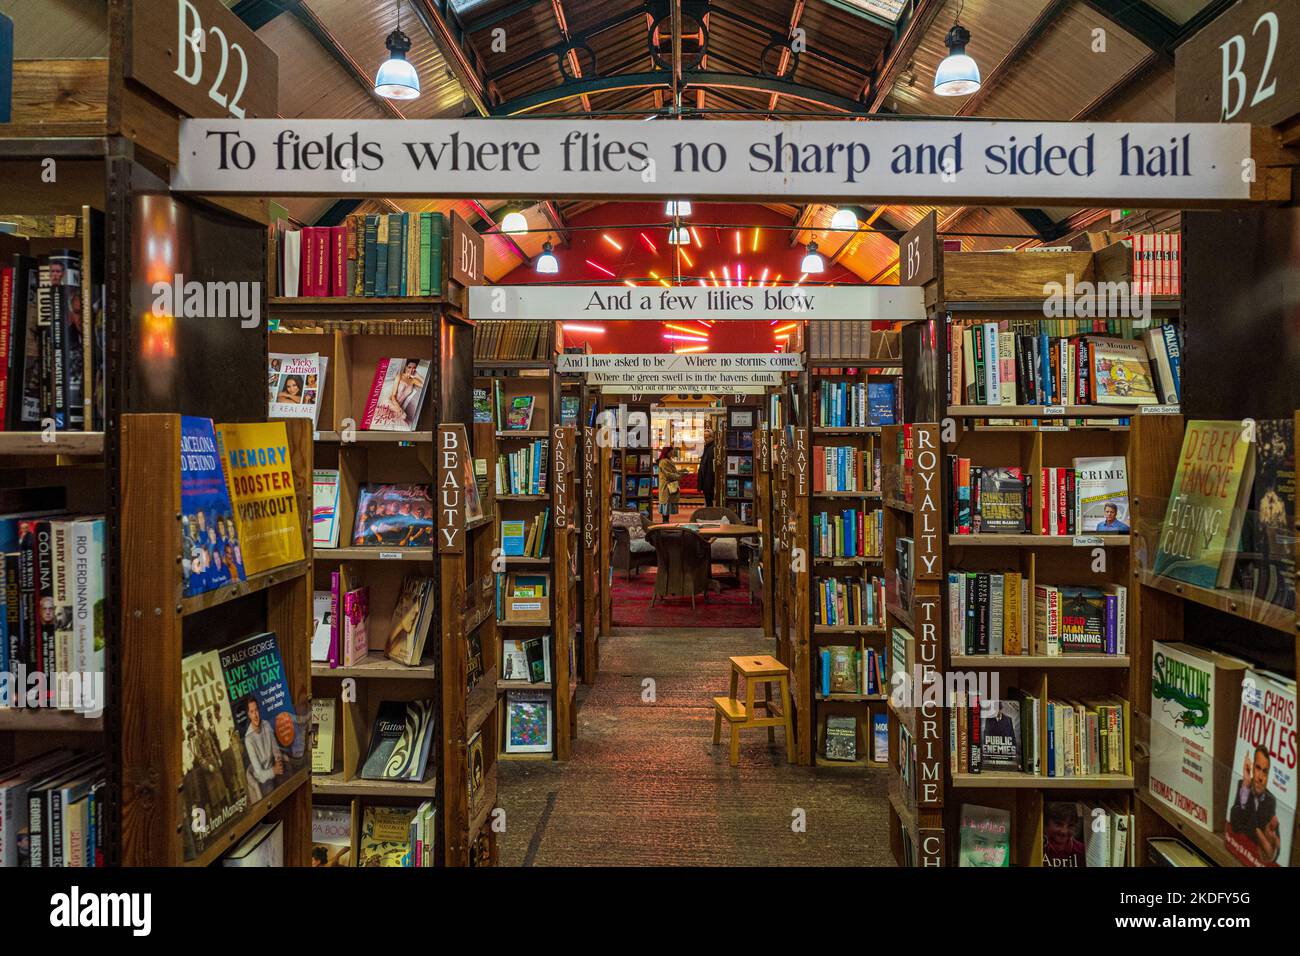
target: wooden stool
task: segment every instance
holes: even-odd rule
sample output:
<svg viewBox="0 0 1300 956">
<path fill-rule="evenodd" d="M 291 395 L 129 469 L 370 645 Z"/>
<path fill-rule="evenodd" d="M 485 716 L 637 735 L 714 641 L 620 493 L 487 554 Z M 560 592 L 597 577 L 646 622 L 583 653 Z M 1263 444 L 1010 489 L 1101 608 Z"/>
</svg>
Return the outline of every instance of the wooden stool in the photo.
<svg viewBox="0 0 1300 956">
<path fill-rule="evenodd" d="M 714 697 L 715 715 L 713 741 L 715 746 L 721 742 L 721 722 L 725 718 L 730 726 L 730 764 L 737 767 L 739 760 L 739 733 L 741 729 L 767 727 L 769 742 L 775 742 L 775 727 L 784 726 L 788 760 L 792 761 L 792 730 L 789 701 L 789 669 L 770 655 L 730 657 L 732 669 L 729 695 Z M 772 684 L 778 684 L 780 713 L 773 710 Z M 743 704 L 738 697 L 738 679 L 743 676 L 746 683 L 746 695 Z M 763 700 L 755 702 L 755 684 L 763 684 Z"/>
</svg>

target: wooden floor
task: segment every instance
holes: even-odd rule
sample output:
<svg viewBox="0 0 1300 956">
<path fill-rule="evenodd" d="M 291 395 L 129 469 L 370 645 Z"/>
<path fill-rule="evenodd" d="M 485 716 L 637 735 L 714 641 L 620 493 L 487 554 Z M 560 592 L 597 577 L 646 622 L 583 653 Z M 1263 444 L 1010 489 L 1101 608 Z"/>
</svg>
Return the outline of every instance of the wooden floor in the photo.
<svg viewBox="0 0 1300 956">
<path fill-rule="evenodd" d="M 763 730 L 743 733 L 739 768 L 729 767 L 726 744 L 713 748 L 711 696 L 727 693 L 728 656 L 772 650 L 758 630 L 626 629 L 602 639 L 601 673 L 580 707 L 578 736 L 570 762 L 499 761 L 499 801 L 506 813 L 506 831 L 498 836 L 502 866 L 648 865 L 742 866 L 746 865 L 891 866 L 885 770 L 853 771 L 788 766 L 781 729 L 772 748 Z M 796 810 L 804 811 L 806 832 L 792 830 Z"/>
</svg>

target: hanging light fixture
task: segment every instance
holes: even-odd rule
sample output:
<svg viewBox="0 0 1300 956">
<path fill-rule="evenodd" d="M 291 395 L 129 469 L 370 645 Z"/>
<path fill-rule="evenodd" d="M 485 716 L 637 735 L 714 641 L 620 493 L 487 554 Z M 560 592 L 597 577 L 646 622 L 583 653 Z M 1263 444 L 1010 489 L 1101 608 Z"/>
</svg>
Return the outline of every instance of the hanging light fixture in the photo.
<svg viewBox="0 0 1300 956">
<path fill-rule="evenodd" d="M 669 229 L 668 240 L 669 244 L 678 245 L 689 245 L 691 241 L 691 237 L 689 232 L 685 227 L 679 226 Z"/>
<path fill-rule="evenodd" d="M 830 226 L 832 230 L 842 231 L 855 230 L 858 228 L 858 219 L 856 214 L 853 210 L 846 207 L 841 207 L 836 210 L 831 219 Z"/>
<path fill-rule="evenodd" d="M 543 245 L 542 251 L 535 261 L 535 271 L 540 274 L 554 274 L 558 273 L 559 267 L 558 259 L 553 252 L 553 247 L 551 241 L 546 241 Z"/>
<path fill-rule="evenodd" d="M 954 24 L 944 39 L 949 53 L 936 70 L 933 89 L 935 94 L 943 96 L 963 96 L 973 94 L 981 88 L 981 79 L 978 65 L 965 51 L 966 45 L 970 42 L 971 34 L 959 21 L 964 4 L 959 5 Z"/>
<path fill-rule="evenodd" d="M 510 234 L 516 234 L 528 232 L 529 225 L 525 216 L 521 212 L 513 211 L 506 214 L 501 221 L 500 228 L 503 233 Z"/>
<path fill-rule="evenodd" d="M 420 83 L 418 73 L 413 65 L 405 58 L 412 45 L 410 39 L 401 29 L 401 4 L 398 0 L 398 27 L 386 37 L 385 45 L 390 54 L 375 76 L 374 93 L 385 98 L 400 100 L 414 99 L 420 95 Z"/>
<path fill-rule="evenodd" d="M 817 251 L 818 247 L 816 241 L 808 243 L 807 252 L 802 262 L 801 271 L 806 274 L 815 274 L 822 273 L 825 269 L 823 258 Z"/>
<path fill-rule="evenodd" d="M 665 210 L 665 214 L 669 216 L 689 216 L 692 212 L 692 205 L 690 201 L 684 200 L 669 200 L 666 205 Z"/>
</svg>

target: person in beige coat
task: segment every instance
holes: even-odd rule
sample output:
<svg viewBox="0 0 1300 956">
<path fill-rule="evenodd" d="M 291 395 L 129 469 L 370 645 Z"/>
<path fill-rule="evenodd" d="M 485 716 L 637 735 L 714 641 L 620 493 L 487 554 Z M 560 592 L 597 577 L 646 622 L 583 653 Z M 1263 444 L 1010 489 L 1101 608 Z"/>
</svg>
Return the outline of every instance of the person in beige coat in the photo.
<svg viewBox="0 0 1300 956">
<path fill-rule="evenodd" d="M 663 521 L 667 522 L 678 510 L 679 486 L 681 474 L 673 463 L 674 447 L 669 443 L 661 449 L 657 465 L 658 479 L 658 498 L 659 512 Z"/>
</svg>

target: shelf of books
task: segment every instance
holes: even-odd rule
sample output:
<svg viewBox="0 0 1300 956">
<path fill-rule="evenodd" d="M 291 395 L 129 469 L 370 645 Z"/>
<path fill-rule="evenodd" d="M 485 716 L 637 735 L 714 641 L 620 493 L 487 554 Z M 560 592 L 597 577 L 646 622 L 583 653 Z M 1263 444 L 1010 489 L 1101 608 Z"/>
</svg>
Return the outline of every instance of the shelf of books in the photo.
<svg viewBox="0 0 1300 956">
<path fill-rule="evenodd" d="M 291 259 L 295 241 L 304 245 L 297 295 L 273 298 L 268 381 L 271 418 L 307 418 L 315 431 L 311 663 L 315 741 L 312 753 L 314 863 L 344 866 L 433 866 L 452 846 L 441 838 L 439 775 L 445 768 L 439 731 L 438 586 L 433 491 L 437 391 L 442 374 L 434 352 L 441 327 L 456 320 L 436 301 L 444 283 L 429 273 L 434 295 L 346 295 L 347 283 L 375 269 L 374 247 L 352 244 L 374 217 L 350 217 L 346 226 L 282 230 L 273 236 L 271 263 L 289 289 L 293 286 Z M 304 255 L 307 248 L 331 250 L 331 262 L 344 271 L 319 277 Z M 399 763 L 388 758 L 397 749 L 412 757 Z M 420 265 L 407 258 L 408 279 Z M 426 248 L 423 267 L 428 270 L 433 252 Z"/>
<path fill-rule="evenodd" d="M 486 332 L 501 343 L 485 352 L 476 348 L 476 366 L 480 373 L 501 370 L 501 374 L 479 379 L 480 403 L 486 402 L 498 449 L 492 479 L 501 551 L 495 582 L 498 682 L 503 698 L 498 717 L 496 760 L 567 759 L 572 739 L 576 682 L 571 680 L 576 627 L 577 547 L 575 540 L 575 427 L 561 424 L 561 388 L 553 370 L 558 328 L 552 324 L 503 322 L 478 325 L 504 327 Z"/>
<path fill-rule="evenodd" d="M 7 818 L 0 844 L 0 866 L 107 866 L 119 858 L 117 827 L 110 821 L 114 767 L 109 752 L 111 713 L 106 643 L 117 638 L 106 608 L 108 575 L 117 562 L 106 543 L 106 511 L 110 497 L 104 430 L 104 215 L 60 184 L 47 186 L 58 210 L 27 216 L 21 191 L 9 193 L 4 218 L 18 229 L 0 236 L 0 477 L 0 496 L 0 800 L 18 820 Z M 51 606 L 52 616 L 36 615 L 32 607 Z M 0 157 L 0 167 L 8 175 L 11 164 Z"/>
<path fill-rule="evenodd" d="M 737 512 L 742 523 L 753 523 L 757 510 L 757 495 L 755 469 L 755 438 L 757 431 L 758 401 L 746 401 L 727 405 L 722 450 L 724 472 L 722 505 Z"/>
<path fill-rule="evenodd" d="M 1188 420 L 1178 415 L 1137 419 L 1132 435 L 1135 450 L 1131 478 L 1134 535 L 1132 587 L 1141 595 L 1132 650 L 1137 799 L 1136 838 L 1144 864 L 1192 866 L 1297 866 L 1295 834 L 1296 779 L 1291 769 L 1297 731 L 1295 672 L 1296 661 L 1294 440 L 1296 419 Z"/>
<path fill-rule="evenodd" d="M 811 464 L 811 560 L 814 576 L 810 589 L 814 665 L 813 711 L 817 728 L 816 762 L 821 765 L 882 768 L 888 765 L 887 661 L 888 643 L 885 613 L 884 542 L 885 515 L 881 505 L 882 429 L 898 421 L 901 384 L 895 367 L 867 363 L 873 345 L 869 322 L 830 323 L 810 322 L 812 447 Z M 875 349 L 877 363 L 888 351 L 888 338 Z M 832 364 L 846 360 L 865 360 L 862 366 Z"/>
<path fill-rule="evenodd" d="M 231 853 L 237 856 L 272 837 L 286 865 L 307 865 L 310 853 L 310 666 L 307 640 L 311 615 L 309 522 L 312 457 L 311 430 L 304 421 L 214 424 L 211 419 L 170 414 L 135 414 L 122 417 L 119 492 L 122 525 L 131 529 L 122 544 L 122 633 L 117 658 L 123 720 L 120 728 L 122 860 L 126 865 L 206 866 Z"/>
<path fill-rule="evenodd" d="M 615 420 L 612 424 L 618 434 L 623 437 L 623 446 L 613 449 L 612 460 L 613 480 L 611 495 L 614 507 L 625 510 L 636 510 L 654 521 L 658 521 L 658 474 L 650 427 L 652 402 L 641 400 L 640 396 L 628 396 L 631 400 L 622 400 L 624 396 L 611 396 L 605 400 L 605 408 L 614 411 Z"/>
</svg>

